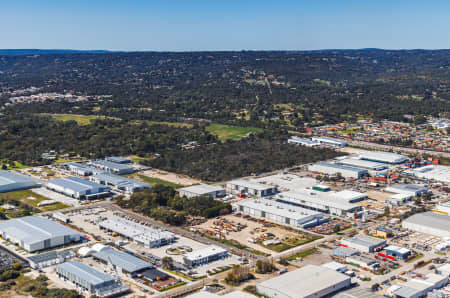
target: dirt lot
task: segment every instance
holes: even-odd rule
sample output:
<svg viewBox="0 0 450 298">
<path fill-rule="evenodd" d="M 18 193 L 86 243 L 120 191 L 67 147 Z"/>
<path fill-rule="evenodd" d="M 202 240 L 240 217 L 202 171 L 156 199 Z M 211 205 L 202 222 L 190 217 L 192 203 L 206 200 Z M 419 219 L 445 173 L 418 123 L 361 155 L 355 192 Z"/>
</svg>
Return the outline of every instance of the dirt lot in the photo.
<svg viewBox="0 0 450 298">
<path fill-rule="evenodd" d="M 373 190 L 369 190 L 367 193 L 370 199 L 359 202 L 358 204 L 366 208 L 367 209 L 383 209 L 385 205 L 384 206 L 385 199 L 391 196 L 391 194 L 381 191 Z"/>
<path fill-rule="evenodd" d="M 197 184 L 201 183 L 201 180 L 196 179 L 183 175 L 179 175 L 175 173 L 167 172 L 162 170 L 154 169 L 150 169 L 152 170 L 147 170 L 141 173 L 146 176 L 163 180 L 171 182 L 176 184 L 189 186 L 190 185 Z"/>
</svg>

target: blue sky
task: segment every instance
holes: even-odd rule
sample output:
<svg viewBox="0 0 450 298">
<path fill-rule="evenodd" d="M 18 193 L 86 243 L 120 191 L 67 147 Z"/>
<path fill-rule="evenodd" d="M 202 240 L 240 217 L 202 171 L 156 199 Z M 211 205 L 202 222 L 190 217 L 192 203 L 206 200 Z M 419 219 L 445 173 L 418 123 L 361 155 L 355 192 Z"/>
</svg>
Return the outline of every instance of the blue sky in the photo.
<svg viewBox="0 0 450 298">
<path fill-rule="evenodd" d="M 395 49 L 416 48 L 435 49 L 450 48 L 450 1 L 446 0 L 388 0 L 340 0 L 271 0 L 221 0 L 72 0 L 0 0 L 0 48 L 87 49 L 177 51 L 218 50 L 295 50 L 361 48 L 373 47 Z"/>
</svg>

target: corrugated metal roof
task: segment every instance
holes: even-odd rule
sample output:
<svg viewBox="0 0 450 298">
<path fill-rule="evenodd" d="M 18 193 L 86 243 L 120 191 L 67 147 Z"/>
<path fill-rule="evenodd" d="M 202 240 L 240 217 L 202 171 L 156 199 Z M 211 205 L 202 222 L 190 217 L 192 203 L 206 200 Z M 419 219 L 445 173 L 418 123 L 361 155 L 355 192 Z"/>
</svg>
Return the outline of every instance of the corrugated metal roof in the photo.
<svg viewBox="0 0 450 298">
<path fill-rule="evenodd" d="M 95 166 L 106 167 L 110 169 L 119 170 L 117 171 L 124 170 L 133 170 L 133 168 L 129 165 L 116 163 L 105 160 L 95 160 L 97 161 L 92 161 L 91 164 Z"/>
<path fill-rule="evenodd" d="M 346 170 L 347 171 L 351 171 L 359 173 L 363 172 L 367 172 L 367 170 L 365 169 L 354 167 L 337 164 L 322 162 L 318 162 L 320 163 L 316 163 L 316 165 L 333 168 L 338 169 Z"/>
<path fill-rule="evenodd" d="M 200 195 L 207 194 L 213 192 L 221 191 L 225 190 L 221 187 L 212 185 L 204 184 L 200 184 L 198 185 L 197 185 L 181 188 L 177 190 L 180 192 L 184 191 Z"/>
<path fill-rule="evenodd" d="M 431 212 L 422 212 L 424 213 L 419 213 L 411 216 L 403 221 L 406 223 L 410 223 L 417 224 L 437 229 L 444 230 L 448 232 L 450 232 L 450 216 L 442 214 Z"/>
<path fill-rule="evenodd" d="M 107 247 L 98 252 L 93 253 L 92 255 L 97 258 L 117 266 L 131 273 L 142 270 L 148 268 L 152 268 L 153 265 L 141 259 L 126 253 L 115 250 L 113 248 Z"/>
<path fill-rule="evenodd" d="M 83 192 L 99 188 L 108 188 L 104 185 L 103 185 L 87 180 L 76 177 L 68 177 L 66 178 L 61 178 L 53 179 L 48 181 L 47 184 L 51 184 L 59 186 L 65 188 L 70 189 L 76 192 Z"/>
<path fill-rule="evenodd" d="M 375 151 L 368 151 L 366 152 L 360 153 L 359 156 L 361 159 L 365 159 L 367 160 L 383 162 L 388 163 L 400 163 L 405 161 L 409 159 L 406 156 L 394 153 L 389 152 Z"/>
<path fill-rule="evenodd" d="M 22 241 L 27 244 L 31 244 L 35 243 L 56 237 L 75 235 L 81 235 L 80 233 L 72 229 L 66 227 L 49 219 L 38 216 L 29 216 L 20 218 L 12 219 L 0 222 L 0 231 L 12 236 L 18 240 Z"/>
<path fill-rule="evenodd" d="M 71 261 L 56 265 L 65 271 L 77 276 L 79 280 L 84 280 L 95 287 L 96 285 L 100 285 L 106 282 L 114 281 L 114 279 L 110 276 L 96 270 L 88 266 L 77 261 Z"/>
<path fill-rule="evenodd" d="M 25 175 L 21 174 L 11 171 L 0 170 L 0 186 L 17 183 L 28 183 L 32 185 L 36 184 L 32 179 Z"/>
<path fill-rule="evenodd" d="M 210 246 L 194 251 L 184 254 L 184 257 L 190 260 L 196 260 L 211 256 L 218 254 L 226 253 L 228 251 L 227 250 L 223 248 L 216 245 L 210 245 Z"/>
<path fill-rule="evenodd" d="M 256 182 L 253 181 L 240 179 L 241 180 L 233 180 L 226 183 L 228 184 L 237 185 L 241 187 L 246 187 L 250 189 L 261 190 L 259 191 L 276 188 L 274 186 L 266 185 Z"/>
<path fill-rule="evenodd" d="M 151 189 L 152 185 L 136 180 L 108 173 L 103 173 L 96 175 L 91 179 L 95 179 L 98 181 L 103 180 L 101 181 L 105 181 L 109 184 L 110 184 L 114 185 L 118 187 L 135 188 L 139 187 L 140 188 L 147 188 Z"/>
</svg>

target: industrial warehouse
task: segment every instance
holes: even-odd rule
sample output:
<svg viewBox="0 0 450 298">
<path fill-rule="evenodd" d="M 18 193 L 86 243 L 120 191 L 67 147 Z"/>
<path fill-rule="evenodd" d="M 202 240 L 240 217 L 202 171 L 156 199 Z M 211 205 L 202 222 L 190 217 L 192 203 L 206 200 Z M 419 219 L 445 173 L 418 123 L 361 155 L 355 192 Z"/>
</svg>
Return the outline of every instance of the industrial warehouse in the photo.
<svg viewBox="0 0 450 298">
<path fill-rule="evenodd" d="M 227 258 L 228 254 L 227 250 L 215 245 L 211 245 L 202 249 L 194 251 L 187 253 L 183 256 L 183 260 L 186 266 L 190 267 L 194 267 L 202 265 L 207 264 L 216 260 Z"/>
<path fill-rule="evenodd" d="M 438 213 L 432 212 L 424 212 L 413 215 L 406 219 L 402 223 L 402 227 L 410 230 L 435 236 L 443 238 L 444 237 L 450 237 L 450 216 Z"/>
<path fill-rule="evenodd" d="M 91 164 L 92 166 L 110 173 L 122 175 L 127 174 L 133 173 L 135 171 L 133 167 L 129 165 L 120 163 L 117 163 L 105 160 L 97 160 L 95 161 L 89 162 L 90 166 Z"/>
<path fill-rule="evenodd" d="M 415 184 L 393 184 L 385 189 L 386 192 L 389 192 L 399 194 L 403 194 L 411 196 L 420 196 L 424 193 L 429 191 L 427 186 L 423 185 Z"/>
<path fill-rule="evenodd" d="M 90 177 L 90 180 L 96 183 L 105 185 L 110 186 L 115 190 L 129 194 L 146 189 L 151 189 L 152 185 L 143 182 L 128 178 L 108 173 L 101 173 Z"/>
<path fill-rule="evenodd" d="M 86 292 L 100 297 L 107 297 L 117 295 L 129 291 L 129 286 L 114 278 L 77 261 L 69 261 L 56 266 L 56 275 L 65 281 L 68 281 L 75 285 L 78 289 L 81 289 Z"/>
<path fill-rule="evenodd" d="M 22 248 L 29 252 L 32 252 L 68 244 L 79 241 L 82 235 L 78 232 L 46 218 L 38 216 L 29 216 L 20 218 L 12 219 L 0 222 L 0 231 L 2 238 L 20 246 Z"/>
<path fill-rule="evenodd" d="M 199 184 L 201 185 L 196 185 L 178 189 L 178 191 L 180 195 L 185 196 L 189 198 L 201 196 L 208 196 L 212 198 L 217 198 L 224 197 L 226 194 L 226 190 L 220 187 L 211 185 L 203 184 Z"/>
<path fill-rule="evenodd" d="M 0 170 L 0 193 L 7 192 L 35 187 L 38 184 L 33 180 L 25 175 L 10 171 Z"/>
<path fill-rule="evenodd" d="M 348 145 L 347 144 L 345 141 L 344 141 L 337 139 L 326 137 L 321 137 L 315 136 L 311 138 L 311 140 L 318 143 L 322 145 L 326 145 L 338 148 L 342 148 Z"/>
<path fill-rule="evenodd" d="M 370 253 L 380 249 L 386 246 L 386 240 L 368 236 L 363 234 L 359 234 L 351 238 L 346 238 L 341 240 L 341 242 L 340 242 L 342 246 L 352 248 L 362 252 Z"/>
<path fill-rule="evenodd" d="M 379 151 L 366 151 L 359 154 L 359 158 L 363 160 L 365 160 L 382 163 L 391 164 L 400 164 L 407 161 L 409 159 L 406 156 L 394 153 Z"/>
<path fill-rule="evenodd" d="M 331 175 L 341 174 L 343 177 L 347 178 L 358 179 L 369 174 L 368 170 L 360 168 L 330 163 L 322 162 L 307 166 L 309 171 L 314 172 Z"/>
<path fill-rule="evenodd" d="M 365 160 L 354 158 L 350 158 L 344 157 L 346 158 L 341 158 L 337 159 L 337 163 L 348 166 L 360 168 L 365 169 L 369 171 L 382 171 L 388 168 L 386 164 L 382 163 Z"/>
<path fill-rule="evenodd" d="M 319 142 L 313 141 L 309 139 L 300 138 L 296 137 L 290 137 L 292 138 L 288 139 L 288 143 L 291 144 L 300 145 L 308 147 L 312 147 L 319 146 L 320 144 Z"/>
<path fill-rule="evenodd" d="M 343 199 L 333 199 L 330 197 L 316 195 L 313 191 L 313 193 L 294 191 L 288 191 L 276 195 L 275 198 L 276 200 L 293 204 L 300 206 L 307 209 L 314 210 L 329 214 L 341 216 L 347 216 L 351 217 L 355 216 L 355 212 L 361 211 L 364 209 L 360 206 L 348 202 Z"/>
<path fill-rule="evenodd" d="M 70 162 L 72 163 L 66 163 L 61 165 L 62 168 L 72 173 L 73 174 L 81 176 L 90 176 L 99 173 L 104 172 L 101 170 L 99 170 L 86 164 L 74 162 Z"/>
<path fill-rule="evenodd" d="M 166 231 L 162 231 L 142 225 L 126 219 L 116 217 L 116 218 L 106 220 L 99 223 L 99 227 L 118 234 L 123 236 L 136 242 L 137 243 L 150 248 L 157 247 L 164 245 L 169 244 L 175 241 L 177 239 L 173 233 Z"/>
<path fill-rule="evenodd" d="M 318 212 L 287 204 L 265 199 L 256 199 L 254 200 L 241 201 L 236 204 L 238 211 L 259 218 L 263 218 L 269 221 L 275 222 L 284 225 L 288 225 L 294 227 L 301 227 L 303 228 L 312 227 L 327 221 L 320 212 Z"/>
<path fill-rule="evenodd" d="M 299 269 L 294 270 L 274 278 L 267 280 L 256 285 L 257 292 L 268 297 L 287 298 L 296 297 L 300 298 L 303 297 L 324 297 L 344 289 L 350 287 L 351 283 L 350 277 L 336 271 L 323 266 L 311 265 L 307 265 Z"/>
<path fill-rule="evenodd" d="M 96 183 L 83 179 L 76 177 L 69 177 L 67 178 L 59 178 L 50 180 L 45 184 L 46 188 L 59 193 L 78 199 L 93 199 L 103 197 L 109 195 L 110 188 L 104 185 Z"/>
<path fill-rule="evenodd" d="M 432 180 L 446 183 L 450 183 L 450 168 L 449 166 L 437 165 L 431 165 L 422 167 L 419 168 L 407 170 L 409 174 L 419 178 Z"/>
<path fill-rule="evenodd" d="M 226 187 L 232 191 L 236 193 L 244 193 L 260 197 L 270 196 L 277 193 L 276 187 L 271 186 L 256 182 L 247 180 L 235 180 L 227 182 Z"/>
</svg>

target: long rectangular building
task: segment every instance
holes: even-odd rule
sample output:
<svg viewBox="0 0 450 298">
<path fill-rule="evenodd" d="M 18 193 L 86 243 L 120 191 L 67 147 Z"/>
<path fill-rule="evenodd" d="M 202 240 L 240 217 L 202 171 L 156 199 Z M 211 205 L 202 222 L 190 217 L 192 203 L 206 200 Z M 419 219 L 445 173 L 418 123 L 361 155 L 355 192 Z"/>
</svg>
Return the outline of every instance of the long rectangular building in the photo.
<svg viewBox="0 0 450 298">
<path fill-rule="evenodd" d="M 366 152 L 359 153 L 359 158 L 363 160 L 365 160 L 389 164 L 399 164 L 407 161 L 408 157 L 398 154 L 389 152 L 377 151 L 364 151 Z"/>
<path fill-rule="evenodd" d="M 326 137 L 315 136 L 311 138 L 311 140 L 320 144 L 340 148 L 347 146 L 347 144 L 345 141 L 337 139 Z"/>
<path fill-rule="evenodd" d="M 46 184 L 46 188 L 71 197 L 78 199 L 89 199 L 98 198 L 109 194 L 110 188 L 104 185 L 92 182 L 88 180 L 83 179 L 76 177 L 70 177 L 66 178 L 60 178 L 49 180 Z"/>
<path fill-rule="evenodd" d="M 348 216 L 352 217 L 357 212 L 362 211 L 362 207 L 358 205 L 354 204 L 348 202 L 343 199 L 333 199 L 327 196 L 319 196 L 314 192 L 310 192 L 288 191 L 276 195 L 275 198 L 276 200 L 293 204 L 300 206 L 304 208 L 338 216 Z"/>
<path fill-rule="evenodd" d="M 181 194 L 179 195 L 185 196 L 189 198 L 201 196 L 208 196 L 212 198 L 224 197 L 226 194 L 226 190 L 221 187 L 215 186 L 214 185 L 200 184 L 201 185 L 197 185 L 181 188 L 177 191 Z"/>
<path fill-rule="evenodd" d="M 283 274 L 273 278 L 271 278 L 256 285 L 257 292 L 271 298 L 290 298 L 294 297 L 299 298 L 303 298 L 326 297 L 339 291 L 350 287 L 351 283 L 351 278 L 348 276 L 331 269 L 322 266 L 312 265 L 307 265 L 303 267 Z"/>
<path fill-rule="evenodd" d="M 408 170 L 408 174 L 409 173 L 419 178 L 433 180 L 441 182 L 450 184 L 450 168 L 449 166 L 437 165 L 428 165 L 430 166 L 426 166 L 414 169 Z"/>
<path fill-rule="evenodd" d="M 368 236 L 363 234 L 359 234 L 351 238 L 346 238 L 341 240 L 341 245 L 358 250 L 359 251 L 369 253 L 373 252 L 386 246 L 386 240 Z"/>
<path fill-rule="evenodd" d="M 241 193 L 247 193 L 247 194 L 259 197 L 271 196 L 277 193 L 277 188 L 273 186 L 267 185 L 260 183 L 248 180 L 244 180 L 235 180 L 227 182 L 226 187 L 234 192 Z"/>
<path fill-rule="evenodd" d="M 402 222 L 402 227 L 406 229 L 439 237 L 450 237 L 450 216 L 438 213 L 432 212 L 424 212 L 422 213 L 418 213 L 409 217 Z"/>
<path fill-rule="evenodd" d="M 109 186 L 118 191 L 130 194 L 138 191 L 142 191 L 145 189 L 151 189 L 153 185 L 136 180 L 109 173 L 102 173 L 90 177 L 90 180 L 96 183 L 105 185 Z"/>
<path fill-rule="evenodd" d="M 120 294 L 129 291 L 129 286 L 114 278 L 77 261 L 71 261 L 60 264 L 56 266 L 56 273 L 62 280 L 70 282 L 87 293 L 101 297 L 108 297 Z"/>
<path fill-rule="evenodd" d="M 61 165 L 62 168 L 72 173 L 73 174 L 81 176 L 89 176 L 103 172 L 103 171 L 83 163 L 73 162 L 69 163 L 66 163 Z"/>
<path fill-rule="evenodd" d="M 308 170 L 314 172 L 331 175 L 335 175 L 339 173 L 345 178 L 349 178 L 358 179 L 364 176 L 369 175 L 367 169 L 365 169 L 336 164 L 323 162 L 319 162 L 312 165 L 308 166 Z"/>
<path fill-rule="evenodd" d="M 118 251 L 110 247 L 104 246 L 99 250 L 92 254 L 93 257 L 115 268 L 117 271 L 126 275 L 134 276 L 140 272 L 154 267 L 153 265 L 139 258 L 124 252 Z"/>
<path fill-rule="evenodd" d="M 116 163 L 105 160 L 97 160 L 95 161 L 91 161 L 90 164 L 91 165 L 95 167 L 110 173 L 122 175 L 127 174 L 133 173 L 135 171 L 133 167 L 129 165 L 120 163 Z"/>
<path fill-rule="evenodd" d="M 194 267 L 206 264 L 219 259 L 222 259 L 228 256 L 228 251 L 221 247 L 215 245 L 211 245 L 202 249 L 186 253 L 183 257 L 184 264 L 190 267 Z"/>
<path fill-rule="evenodd" d="M 0 222 L 0 233 L 2 238 L 20 246 L 22 248 L 29 252 L 32 252 L 72 243 L 80 241 L 81 235 L 79 232 L 75 231 L 47 218 L 36 216 L 29 216 L 25 217 L 13 219 Z"/>
<path fill-rule="evenodd" d="M 366 160 L 351 158 L 347 158 L 343 159 L 338 159 L 337 163 L 348 166 L 354 167 L 361 168 L 372 171 L 380 171 L 384 170 L 388 168 L 384 163 L 375 162 Z"/>
<path fill-rule="evenodd" d="M 287 204 L 271 200 L 263 199 L 256 199 L 254 200 L 239 201 L 236 205 L 238 211 L 258 218 L 263 218 L 269 221 L 294 227 L 304 227 L 302 228 L 312 227 L 324 222 L 323 214 L 318 212 Z"/>
<path fill-rule="evenodd" d="M 149 227 L 143 225 L 123 218 L 116 217 L 111 219 L 106 220 L 99 223 L 99 227 L 108 231 L 115 232 L 144 246 L 152 248 L 172 243 L 176 240 L 176 236 L 172 233 L 167 231 L 162 231 Z"/>
<path fill-rule="evenodd" d="M 11 171 L 0 170 L 0 193 L 31 188 L 37 186 L 37 183 L 29 177 L 28 176 Z"/>
</svg>

